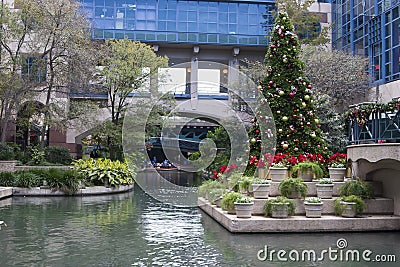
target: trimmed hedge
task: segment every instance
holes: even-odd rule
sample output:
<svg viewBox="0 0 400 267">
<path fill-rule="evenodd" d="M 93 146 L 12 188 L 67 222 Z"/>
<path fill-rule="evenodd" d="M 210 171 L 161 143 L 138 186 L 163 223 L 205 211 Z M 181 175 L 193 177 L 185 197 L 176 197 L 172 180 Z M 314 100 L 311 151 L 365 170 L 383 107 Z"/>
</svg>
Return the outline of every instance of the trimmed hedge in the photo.
<svg viewBox="0 0 400 267">
<path fill-rule="evenodd" d="M 64 147 L 60 146 L 50 146 L 45 148 L 44 153 L 45 151 L 45 160 L 50 163 L 66 165 L 70 164 L 72 160 L 68 149 Z"/>
</svg>

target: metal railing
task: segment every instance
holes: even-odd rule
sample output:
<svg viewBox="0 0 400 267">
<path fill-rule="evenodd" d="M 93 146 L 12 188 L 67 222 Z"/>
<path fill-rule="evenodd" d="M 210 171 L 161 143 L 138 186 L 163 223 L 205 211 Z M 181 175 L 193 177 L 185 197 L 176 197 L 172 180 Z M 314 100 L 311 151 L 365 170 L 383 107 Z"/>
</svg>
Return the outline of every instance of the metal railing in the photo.
<svg viewBox="0 0 400 267">
<path fill-rule="evenodd" d="M 348 121 L 348 144 L 376 143 L 390 142 L 391 143 L 400 143 L 400 111 L 394 112 L 377 111 L 373 111 L 368 118 L 365 118 L 365 123 L 360 123 L 355 119 Z"/>
</svg>

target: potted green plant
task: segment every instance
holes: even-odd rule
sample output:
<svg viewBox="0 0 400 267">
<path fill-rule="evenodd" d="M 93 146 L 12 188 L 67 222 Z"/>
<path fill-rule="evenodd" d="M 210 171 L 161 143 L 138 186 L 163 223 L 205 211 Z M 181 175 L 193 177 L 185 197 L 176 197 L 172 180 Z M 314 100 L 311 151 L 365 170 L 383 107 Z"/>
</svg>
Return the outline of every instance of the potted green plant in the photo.
<svg viewBox="0 0 400 267">
<path fill-rule="evenodd" d="M 254 203 L 249 197 L 243 197 L 236 199 L 236 201 L 234 203 L 236 215 L 239 218 L 251 218 L 251 214 L 253 209 Z"/>
<path fill-rule="evenodd" d="M 302 181 L 312 181 L 313 178 L 322 178 L 323 174 L 323 171 L 319 163 L 306 161 L 304 162 L 300 162 L 293 166 L 292 170 L 294 175 L 298 174 L 296 175 L 304 180 Z"/>
<path fill-rule="evenodd" d="M 320 198 L 324 199 L 328 199 L 332 198 L 333 194 L 333 189 L 334 185 L 333 181 L 329 178 L 323 178 L 319 179 L 317 184 L 316 185 L 317 196 Z"/>
<path fill-rule="evenodd" d="M 206 180 L 199 186 L 198 193 L 199 196 L 209 200 L 210 197 L 209 194 L 211 190 L 219 188 L 224 188 L 224 185 L 220 182 L 216 180 Z"/>
<path fill-rule="evenodd" d="M 291 215 L 294 215 L 295 211 L 295 205 L 293 201 L 293 200 L 287 198 L 282 196 L 279 196 L 279 197 L 272 199 L 267 200 L 264 206 L 264 211 L 266 216 L 270 216 L 274 218 L 286 218 Z"/>
<path fill-rule="evenodd" d="M 273 163 L 271 167 L 269 167 L 269 171 L 270 175 L 272 181 L 277 182 L 279 182 L 285 179 L 288 175 L 288 169 L 286 165 L 282 162 L 277 162 L 279 163 Z"/>
<path fill-rule="evenodd" d="M 217 205 L 215 206 L 220 207 L 220 201 L 223 196 L 223 195 L 227 193 L 227 189 L 221 188 L 213 188 L 209 193 L 209 199 L 212 205 Z"/>
<path fill-rule="evenodd" d="M 282 196 L 284 196 L 288 198 L 298 198 L 305 197 L 307 193 L 307 186 L 301 178 L 287 178 L 280 182 L 278 189 L 280 190 Z"/>
<path fill-rule="evenodd" d="M 335 182 L 339 182 L 344 181 L 344 179 L 346 172 L 346 161 L 347 155 L 343 153 L 338 153 L 338 152 L 328 158 L 329 165 L 328 169 L 330 178 Z"/>
<path fill-rule="evenodd" d="M 269 195 L 270 189 L 270 182 L 266 179 L 262 179 L 256 178 L 258 179 L 254 179 L 252 183 L 252 190 L 254 198 L 259 199 L 267 199 Z"/>
<path fill-rule="evenodd" d="M 306 213 L 306 217 L 315 218 L 320 218 L 322 214 L 323 204 L 321 198 L 317 197 L 307 197 L 306 199 L 305 197 L 304 205 Z"/>
<path fill-rule="evenodd" d="M 235 214 L 235 207 L 234 202 L 238 199 L 243 197 L 243 195 L 239 193 L 235 192 L 230 192 L 226 194 L 225 194 L 221 200 L 221 207 L 222 209 L 227 211 L 229 215 L 230 214 Z"/>
<path fill-rule="evenodd" d="M 346 196 L 355 195 L 364 199 L 369 199 L 374 197 L 374 193 L 372 185 L 358 178 L 357 179 L 348 181 L 343 184 L 339 189 L 339 195 L 342 196 Z"/>
<path fill-rule="evenodd" d="M 361 197 L 353 195 L 349 195 L 351 196 L 346 196 L 335 199 L 334 204 L 335 214 L 344 217 L 354 217 L 357 215 L 362 214 L 366 207 L 364 200 Z"/>
<path fill-rule="evenodd" d="M 249 177 L 242 177 L 239 181 L 239 189 L 240 193 L 248 195 L 247 194 L 251 191 L 250 188 L 252 183 L 252 179 Z"/>
</svg>

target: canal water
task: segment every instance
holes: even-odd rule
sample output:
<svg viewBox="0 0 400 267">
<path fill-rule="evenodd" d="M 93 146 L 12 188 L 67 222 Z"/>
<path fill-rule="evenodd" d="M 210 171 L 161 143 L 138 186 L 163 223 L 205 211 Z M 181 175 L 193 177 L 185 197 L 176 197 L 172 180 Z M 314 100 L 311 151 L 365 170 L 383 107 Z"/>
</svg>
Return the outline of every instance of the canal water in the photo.
<svg viewBox="0 0 400 267">
<path fill-rule="evenodd" d="M 0 267 L 16 266 L 174 266 L 349 266 L 399 266 L 400 258 L 400 232 L 347 233 L 309 234 L 304 233 L 258 234 L 231 234 L 209 217 L 197 208 L 177 208 L 158 202 L 136 187 L 133 192 L 115 195 L 84 197 L 57 197 L 49 198 L 27 197 L 14 197 L 0 201 L 0 219 L 8 225 L 0 230 Z M 271 258 L 265 258 L 265 251 L 278 250 L 287 250 L 286 259 L 290 251 L 297 251 L 301 254 L 306 250 L 313 250 L 318 254 L 325 249 L 337 249 L 337 239 L 348 244 L 342 249 L 342 253 L 351 250 L 357 250 L 361 253 L 366 250 L 372 250 L 371 258 L 378 254 L 395 255 L 397 263 L 388 263 L 366 262 L 361 259 L 357 262 L 347 262 L 344 256 L 340 259 L 340 250 L 336 253 L 337 259 L 330 259 L 326 254 L 323 261 L 316 262 L 307 260 L 303 261 L 300 256 L 298 261 L 279 262 L 274 253 Z"/>
</svg>

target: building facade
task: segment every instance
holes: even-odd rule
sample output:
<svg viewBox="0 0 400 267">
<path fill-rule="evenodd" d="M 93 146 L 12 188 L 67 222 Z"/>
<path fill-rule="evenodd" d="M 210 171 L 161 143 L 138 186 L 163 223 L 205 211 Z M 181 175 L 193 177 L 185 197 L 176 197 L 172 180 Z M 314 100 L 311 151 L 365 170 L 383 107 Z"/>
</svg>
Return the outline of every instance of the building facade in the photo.
<svg viewBox="0 0 400 267">
<path fill-rule="evenodd" d="M 345 50 L 357 55 L 368 57 L 370 62 L 370 72 L 373 80 L 371 82 L 375 83 L 376 87 L 376 93 L 378 100 L 385 102 L 390 101 L 392 98 L 400 96 L 400 67 L 399 46 L 400 34 L 400 18 L 399 16 L 400 0 L 332 0 L 332 37 L 333 49 Z"/>
</svg>

